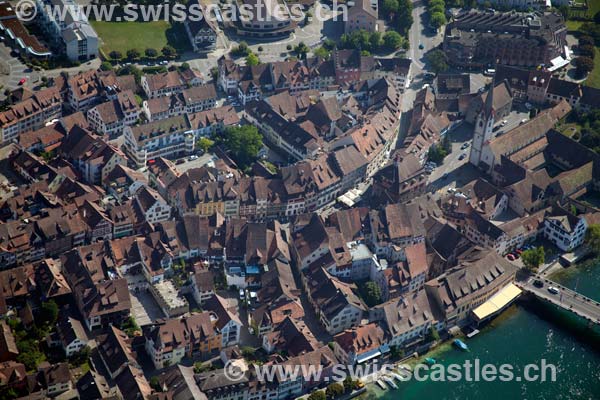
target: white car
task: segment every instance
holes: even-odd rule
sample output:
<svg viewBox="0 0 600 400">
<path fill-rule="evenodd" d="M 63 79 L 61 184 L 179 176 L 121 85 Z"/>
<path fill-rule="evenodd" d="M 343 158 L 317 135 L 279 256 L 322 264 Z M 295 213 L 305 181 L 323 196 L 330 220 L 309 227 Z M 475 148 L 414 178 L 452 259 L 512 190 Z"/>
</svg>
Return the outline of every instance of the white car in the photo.
<svg viewBox="0 0 600 400">
<path fill-rule="evenodd" d="M 559 294 L 560 292 L 561 291 L 557 288 L 552 286 L 551 285 L 548 289 L 549 292 L 553 294 Z"/>
</svg>

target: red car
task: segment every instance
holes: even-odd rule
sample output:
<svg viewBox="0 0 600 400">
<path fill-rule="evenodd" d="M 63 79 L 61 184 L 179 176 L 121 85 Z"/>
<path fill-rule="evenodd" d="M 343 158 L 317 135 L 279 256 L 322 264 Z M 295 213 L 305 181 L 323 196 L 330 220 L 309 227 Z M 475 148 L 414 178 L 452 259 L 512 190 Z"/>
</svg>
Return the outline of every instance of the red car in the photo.
<svg viewBox="0 0 600 400">
<path fill-rule="evenodd" d="M 508 254 L 507 257 L 508 260 L 513 261 L 515 260 L 515 258 L 513 254 Z"/>
<path fill-rule="evenodd" d="M 25 82 L 26 84 L 27 78 L 22 78 L 18 83 L 18 85 L 23 85 Z"/>
<path fill-rule="evenodd" d="M 520 249 L 516 250 L 516 253 L 520 255 L 523 253 L 523 249 Z"/>
</svg>

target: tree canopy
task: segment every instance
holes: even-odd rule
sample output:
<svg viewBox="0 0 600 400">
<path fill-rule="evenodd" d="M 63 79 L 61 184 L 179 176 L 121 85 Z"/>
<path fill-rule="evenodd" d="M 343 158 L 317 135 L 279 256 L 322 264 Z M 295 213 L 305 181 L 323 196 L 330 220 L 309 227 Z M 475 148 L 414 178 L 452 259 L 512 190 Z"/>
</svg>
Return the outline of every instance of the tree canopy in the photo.
<svg viewBox="0 0 600 400">
<path fill-rule="evenodd" d="M 431 69 L 434 73 L 438 73 L 447 71 L 449 67 L 446 61 L 446 57 L 442 50 L 436 49 L 427 54 L 427 59 L 430 64 Z"/>
<path fill-rule="evenodd" d="M 308 400 L 326 400 L 326 395 L 324 391 L 322 390 L 318 390 L 312 393 L 308 396 Z"/>
<path fill-rule="evenodd" d="M 326 389 L 326 396 L 331 399 L 334 399 L 344 394 L 344 386 L 341 384 L 336 382 L 332 382 L 334 383 L 329 384 Z"/>
<path fill-rule="evenodd" d="M 364 301 L 368 305 L 366 306 L 372 307 L 382 302 L 381 290 L 379 286 L 376 282 L 372 281 L 368 281 L 359 286 L 360 292 Z"/>
<path fill-rule="evenodd" d="M 258 131 L 257 127 L 253 125 L 244 125 L 239 127 L 230 127 L 224 130 L 222 134 L 215 133 L 212 138 L 218 145 L 231 152 L 231 155 L 242 169 L 246 168 L 255 161 L 262 146 L 262 136 Z"/>
<path fill-rule="evenodd" d="M 575 65 L 577 69 L 578 74 L 582 77 L 584 76 L 593 70 L 594 66 L 594 62 L 592 58 L 585 56 L 580 56 L 575 59 Z"/>
<path fill-rule="evenodd" d="M 523 251 L 521 258 L 523 263 L 527 269 L 532 272 L 536 272 L 540 265 L 544 263 L 545 259 L 545 252 L 543 246 L 540 246 L 535 248 Z"/>
<path fill-rule="evenodd" d="M 256 54 L 252 53 L 250 53 L 246 58 L 246 65 L 251 66 L 256 66 L 256 65 L 260 64 L 260 60 Z"/>
<path fill-rule="evenodd" d="M 597 254 L 600 253 L 600 224 L 590 224 L 587 229 L 585 239 L 585 243 L 590 249 L 592 251 Z"/>
</svg>

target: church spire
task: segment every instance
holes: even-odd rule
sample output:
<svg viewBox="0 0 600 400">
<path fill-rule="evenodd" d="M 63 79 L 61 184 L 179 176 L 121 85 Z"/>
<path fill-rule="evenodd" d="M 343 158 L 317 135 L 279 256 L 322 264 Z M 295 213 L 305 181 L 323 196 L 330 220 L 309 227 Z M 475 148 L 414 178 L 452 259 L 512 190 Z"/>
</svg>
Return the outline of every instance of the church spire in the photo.
<svg viewBox="0 0 600 400">
<path fill-rule="evenodd" d="M 484 108 L 483 113 L 484 111 L 484 116 L 486 119 L 493 118 L 494 116 L 495 111 L 493 105 L 493 98 L 495 82 L 493 80 L 492 83 L 486 97 Z"/>
</svg>

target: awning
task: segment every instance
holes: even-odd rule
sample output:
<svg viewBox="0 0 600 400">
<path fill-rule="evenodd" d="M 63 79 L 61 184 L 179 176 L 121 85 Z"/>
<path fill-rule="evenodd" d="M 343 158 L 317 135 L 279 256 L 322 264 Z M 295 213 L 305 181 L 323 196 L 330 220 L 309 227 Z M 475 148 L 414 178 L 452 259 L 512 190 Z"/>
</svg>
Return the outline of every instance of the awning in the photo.
<svg viewBox="0 0 600 400">
<path fill-rule="evenodd" d="M 358 364 L 359 362 L 359 364 L 370 360 L 380 356 L 381 354 L 381 352 L 377 350 L 378 351 L 372 352 L 368 352 L 361 355 L 356 358 Z"/>
<path fill-rule="evenodd" d="M 523 291 L 512 283 L 506 286 L 488 300 L 473 311 L 476 320 L 481 321 L 497 313 L 503 309 L 518 297 Z"/>
</svg>

